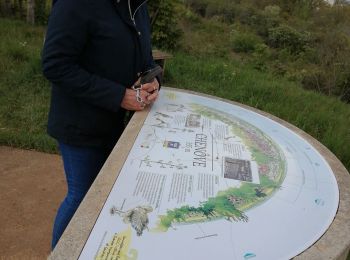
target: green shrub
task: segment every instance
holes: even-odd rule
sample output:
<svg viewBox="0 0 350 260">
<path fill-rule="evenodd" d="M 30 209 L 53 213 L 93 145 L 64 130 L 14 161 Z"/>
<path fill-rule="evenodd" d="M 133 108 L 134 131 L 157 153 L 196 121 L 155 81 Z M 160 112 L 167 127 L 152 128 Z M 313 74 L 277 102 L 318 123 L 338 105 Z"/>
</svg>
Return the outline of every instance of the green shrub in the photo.
<svg viewBox="0 0 350 260">
<path fill-rule="evenodd" d="M 196 25 L 201 23 L 201 18 L 197 14 L 193 12 L 189 9 L 183 9 L 181 13 L 181 16 L 186 20 L 192 24 L 190 25 Z"/>
<path fill-rule="evenodd" d="M 273 17 L 275 18 L 279 17 L 281 10 L 281 8 L 277 5 L 269 5 L 265 7 L 263 12 L 264 12 L 265 15 L 269 17 Z"/>
<path fill-rule="evenodd" d="M 186 6 L 199 16 L 209 18 L 214 18 L 220 21 L 228 23 L 233 23 L 235 18 L 236 12 L 236 4 L 231 0 L 219 0 L 221 1 L 213 0 L 185 0 L 184 2 Z"/>
<path fill-rule="evenodd" d="M 349 80 L 350 78 L 350 37 L 343 33 L 336 30 L 328 31 L 323 33 L 319 33 L 315 45 L 315 49 L 314 53 L 308 55 L 312 56 L 308 61 L 308 67 L 314 67 L 310 71 L 310 75 L 305 76 L 302 82 L 305 88 L 314 89 L 327 95 L 334 95 L 347 102 L 350 102 L 349 96 L 350 88 Z"/>
<path fill-rule="evenodd" d="M 305 49 L 308 45 L 310 43 L 311 39 L 310 33 L 306 32 L 300 32 L 293 28 L 287 25 L 280 25 L 280 26 L 273 28 L 269 29 L 268 34 L 268 42 L 271 47 L 278 48 L 284 48 L 288 49 L 293 53 L 299 53 L 305 50 Z"/>
<path fill-rule="evenodd" d="M 267 65 L 271 58 L 272 53 L 271 52 L 271 51 L 267 45 L 263 43 L 259 43 L 261 44 L 256 44 L 255 47 L 253 54 L 253 59 L 252 63 L 253 63 L 255 69 L 262 71 L 266 71 L 268 68 L 268 66 Z"/>
<path fill-rule="evenodd" d="M 236 12 L 237 19 L 241 24 L 247 25 L 259 35 L 265 38 L 269 37 L 268 36 L 268 30 L 272 28 L 277 27 L 280 23 L 281 18 L 280 17 L 280 10 L 279 6 L 275 5 L 267 5 L 264 9 L 260 10 L 252 6 L 242 6 L 236 7 L 237 11 Z"/>
<path fill-rule="evenodd" d="M 226 2 L 219 2 L 213 1 L 215 2 L 210 2 L 207 6 L 205 14 L 207 18 L 218 17 L 218 20 L 228 23 L 233 23 L 235 18 L 236 13 L 236 9 L 234 4 L 230 2 L 232 1 Z"/>
<path fill-rule="evenodd" d="M 185 4 L 189 7 L 196 13 L 203 17 L 207 16 L 206 15 L 206 12 L 209 2 L 208 0 L 184 0 Z"/>
<path fill-rule="evenodd" d="M 258 10 L 257 9 L 250 6 L 239 6 L 237 10 L 237 17 L 239 22 L 246 25 L 254 25 L 255 23 L 256 16 L 258 12 Z"/>
<path fill-rule="evenodd" d="M 256 35 L 252 33 L 246 32 L 240 33 L 242 32 L 238 33 L 235 33 L 233 36 L 233 40 L 232 42 L 233 46 L 233 50 L 237 52 L 242 52 L 247 53 L 251 52 L 255 50 L 257 45 L 262 43 L 262 40 Z"/>
</svg>

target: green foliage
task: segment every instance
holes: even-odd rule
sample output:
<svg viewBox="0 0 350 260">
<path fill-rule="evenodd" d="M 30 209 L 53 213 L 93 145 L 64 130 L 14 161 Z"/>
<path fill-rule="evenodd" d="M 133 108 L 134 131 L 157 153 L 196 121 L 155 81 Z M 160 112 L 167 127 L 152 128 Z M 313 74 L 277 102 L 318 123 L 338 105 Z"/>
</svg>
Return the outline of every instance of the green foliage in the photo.
<svg viewBox="0 0 350 260">
<path fill-rule="evenodd" d="M 265 6 L 261 9 L 257 9 L 255 4 L 249 4 L 249 2 L 235 3 L 231 1 L 227 4 L 225 0 L 219 1 L 213 1 L 212 5 L 217 7 L 216 9 L 220 8 L 221 10 L 225 10 L 221 13 L 217 11 L 216 15 L 222 17 L 217 20 L 223 21 L 227 23 L 239 23 L 250 26 L 252 30 L 256 32 L 261 36 L 267 36 L 268 29 L 274 27 L 278 25 L 280 20 L 280 10 L 279 6 L 275 5 L 269 5 Z M 230 13 L 230 19 L 226 19 L 227 15 L 226 13 Z M 211 5 L 209 2 L 208 9 Z M 208 17 L 208 12 L 205 16 Z"/>
<path fill-rule="evenodd" d="M 47 112 L 48 112 L 50 89 L 47 82 L 42 75 L 41 70 L 40 53 L 42 45 L 44 28 L 27 26 L 23 22 L 0 19 L 0 104 L 0 144 L 5 145 L 9 145 L 24 148 L 32 148 L 44 151 L 52 152 L 57 150 L 55 142 L 46 133 Z"/>
<path fill-rule="evenodd" d="M 281 22 L 280 13 L 281 11 L 279 6 L 275 5 L 269 5 L 265 7 L 263 11 L 259 11 L 257 15 L 254 18 L 254 22 L 252 25 L 255 30 L 257 34 L 265 38 L 269 37 L 268 36 L 269 30 L 278 26 Z"/>
<path fill-rule="evenodd" d="M 265 6 L 264 10 L 264 14 L 269 17 L 274 18 L 275 18 L 279 17 L 281 10 L 281 8 L 277 5 L 268 5 L 266 6 Z"/>
<path fill-rule="evenodd" d="M 231 28 L 227 24 L 223 24 L 219 23 L 213 19 L 204 19 L 190 11 L 188 11 L 186 17 L 191 17 L 188 19 L 184 19 L 181 23 L 181 28 L 184 33 L 181 39 L 180 43 L 181 49 L 189 53 L 201 55 L 213 55 L 222 57 L 227 55 L 228 51 L 232 48 L 231 42 L 228 36 L 230 36 L 231 32 Z M 223 40 L 223 35 L 225 37 Z"/>
<path fill-rule="evenodd" d="M 302 0 L 249 0 L 245 1 L 211 0 L 184 0 L 187 7 L 201 18 L 195 27 L 185 28 L 185 40 L 184 49 L 199 53 L 204 55 L 211 54 L 228 57 L 230 56 L 253 64 L 255 68 L 265 71 L 271 71 L 276 75 L 283 76 L 290 80 L 302 83 L 305 88 L 320 92 L 329 95 L 337 96 L 345 102 L 350 102 L 349 65 L 350 47 L 349 34 L 350 20 L 350 5 L 343 2 L 332 6 L 321 0 L 306 1 Z M 213 37 L 206 33 L 215 27 L 214 23 L 222 27 L 221 32 L 226 33 L 234 28 L 229 47 L 222 42 L 227 42 L 227 36 L 213 33 Z M 195 36 L 193 41 L 190 36 L 200 30 L 201 37 Z M 230 19 L 226 19 L 226 14 L 220 10 L 230 13 Z M 205 48 L 198 44 L 200 41 L 206 43 Z M 210 23 L 204 18 L 211 18 Z M 189 42 L 194 43 L 191 49 Z M 230 52 L 232 50 L 240 55 Z M 205 25 L 205 29 L 199 24 Z"/>
<path fill-rule="evenodd" d="M 211 0 L 213 1 L 208 1 L 208 4 L 205 11 L 205 17 L 210 18 L 216 17 L 218 19 L 222 21 L 227 23 L 231 23 L 234 22 L 235 16 L 237 11 L 236 10 L 236 5 L 230 0 L 223 1 L 217 2 L 219 1 Z"/>
<path fill-rule="evenodd" d="M 257 9 L 249 5 L 240 5 L 238 8 L 237 18 L 239 22 L 243 24 L 250 25 L 254 23 L 254 19 L 258 11 Z"/>
<path fill-rule="evenodd" d="M 255 34 L 247 32 L 243 32 L 243 33 L 238 32 L 233 34 L 233 38 L 232 42 L 233 46 L 233 50 L 237 52 L 245 52 L 243 53 L 253 52 L 257 47 L 258 49 L 259 44 L 262 44 L 262 40 Z"/>
<path fill-rule="evenodd" d="M 268 63 L 271 59 L 272 53 L 267 45 L 263 43 L 255 45 L 254 51 L 252 55 L 253 55 L 252 63 L 256 69 L 263 71 L 266 71 L 268 67 L 267 66 Z"/>
<path fill-rule="evenodd" d="M 185 0 L 185 4 L 190 8 L 196 13 L 203 17 L 205 17 L 206 16 L 206 12 L 209 2 L 208 0 Z"/>
<path fill-rule="evenodd" d="M 313 10 L 320 8 L 326 5 L 326 2 L 322 0 L 278 0 L 274 1 L 269 1 L 275 3 L 280 6 L 282 10 L 285 14 L 290 15 L 297 16 L 302 18 L 306 18 L 311 14 Z"/>
<path fill-rule="evenodd" d="M 331 31 L 325 32 L 318 36 L 317 48 L 317 52 L 315 52 L 313 64 L 306 67 L 311 72 L 302 80 L 305 86 L 311 89 L 317 89 L 320 91 L 329 95 L 335 95 L 348 102 L 350 101 L 349 97 L 350 87 L 349 81 L 350 77 L 350 37 L 344 33 L 335 30 Z"/>
<path fill-rule="evenodd" d="M 179 39 L 181 35 L 181 31 L 179 29 L 177 24 L 178 14 L 176 7 L 179 0 L 154 0 L 149 2 L 149 7 L 151 19 L 152 29 L 152 42 L 155 47 L 162 49 L 175 49 L 178 45 Z"/>
<path fill-rule="evenodd" d="M 160 224 L 163 229 L 167 229 L 172 226 L 173 222 L 201 222 L 205 221 L 209 219 L 218 218 L 225 218 L 230 221 L 247 221 L 247 217 L 244 212 L 237 209 L 227 198 L 228 195 L 226 191 L 225 194 L 210 198 L 197 207 L 191 207 L 187 205 L 167 211 L 167 214 L 160 217 Z"/>
<path fill-rule="evenodd" d="M 19 63 L 23 62 L 28 61 L 29 57 L 27 51 L 26 53 L 25 47 L 26 43 L 24 42 L 16 45 L 10 46 L 9 47 L 7 53 L 8 57 L 14 62 L 18 62 Z"/>
<path fill-rule="evenodd" d="M 49 4 L 47 0 L 35 0 L 35 23 L 38 24 L 43 25 L 47 24 L 49 12 L 47 9 L 47 5 L 48 5 L 52 4 L 50 0 Z"/>
<path fill-rule="evenodd" d="M 235 17 L 237 12 L 236 7 L 237 6 L 235 2 L 236 1 L 228 0 L 223 0 L 219 1 L 213 0 L 184 0 L 185 4 L 194 12 L 202 17 L 211 18 L 215 18 L 223 22 L 230 23 L 234 22 Z"/>
<path fill-rule="evenodd" d="M 310 33 L 306 32 L 300 32 L 293 28 L 287 25 L 281 25 L 277 27 L 269 29 L 268 37 L 268 41 L 269 45 L 275 48 L 289 49 L 292 53 L 299 53 L 305 50 L 306 46 L 307 47 L 311 40 Z"/>
</svg>

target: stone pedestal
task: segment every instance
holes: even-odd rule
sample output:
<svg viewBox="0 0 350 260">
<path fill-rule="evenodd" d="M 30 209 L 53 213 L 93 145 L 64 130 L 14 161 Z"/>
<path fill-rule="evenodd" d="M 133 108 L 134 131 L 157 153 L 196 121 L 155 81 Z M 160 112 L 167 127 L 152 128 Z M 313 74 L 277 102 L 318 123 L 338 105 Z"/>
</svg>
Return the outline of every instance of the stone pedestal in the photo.
<svg viewBox="0 0 350 260">
<path fill-rule="evenodd" d="M 73 218 L 49 259 L 77 259 L 81 252 L 108 196 L 130 151 L 148 113 L 149 108 L 141 112 L 137 112 L 134 116 L 100 172 L 97 178 Z M 349 252 L 350 246 L 350 176 L 347 170 L 335 156 L 324 146 L 316 140 L 301 130 L 290 124 L 276 117 L 261 111 L 233 102 L 210 96 L 211 98 L 227 102 L 238 105 L 267 117 L 279 123 L 293 131 L 306 140 L 320 153 L 329 164 L 335 175 L 338 185 L 340 193 L 340 199 L 339 208 L 334 220 L 327 231 L 316 243 L 299 255 L 293 259 L 303 259 L 307 260 L 314 259 L 336 259 L 345 260 Z M 195 94 L 210 97 L 206 95 L 195 93 Z"/>
</svg>

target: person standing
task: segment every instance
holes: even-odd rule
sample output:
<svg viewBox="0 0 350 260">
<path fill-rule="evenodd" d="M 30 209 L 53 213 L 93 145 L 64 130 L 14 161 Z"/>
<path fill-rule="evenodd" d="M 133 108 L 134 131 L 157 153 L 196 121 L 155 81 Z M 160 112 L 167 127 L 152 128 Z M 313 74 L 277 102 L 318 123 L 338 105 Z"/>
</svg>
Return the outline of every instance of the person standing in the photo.
<svg viewBox="0 0 350 260">
<path fill-rule="evenodd" d="M 141 90 L 137 92 L 132 87 L 138 84 L 141 74 L 155 66 L 152 56 L 149 18 L 146 0 L 56 0 L 53 6 L 48 25 L 42 56 L 43 75 L 51 82 L 51 102 L 48 121 L 48 133 L 57 140 L 63 161 L 68 189 L 67 195 L 58 210 L 53 229 L 52 250 L 56 245 L 59 239 L 124 129 L 124 119 L 127 111 L 139 111 L 155 101 L 158 96 L 159 85 L 159 78 L 141 86 Z"/>
</svg>

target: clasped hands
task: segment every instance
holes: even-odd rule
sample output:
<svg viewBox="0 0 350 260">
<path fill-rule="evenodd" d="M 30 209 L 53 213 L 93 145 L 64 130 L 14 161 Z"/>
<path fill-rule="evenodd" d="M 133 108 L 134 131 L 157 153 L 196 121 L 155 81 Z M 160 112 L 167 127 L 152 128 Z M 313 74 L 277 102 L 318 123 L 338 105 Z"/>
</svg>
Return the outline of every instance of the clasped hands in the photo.
<svg viewBox="0 0 350 260">
<path fill-rule="evenodd" d="M 158 95 L 159 85 L 158 81 L 154 78 L 153 82 L 140 85 L 138 80 L 131 89 L 127 88 L 123 99 L 120 106 L 127 110 L 138 111 L 142 110 L 144 109 L 146 105 L 148 105 L 152 103 L 157 99 Z"/>
</svg>

